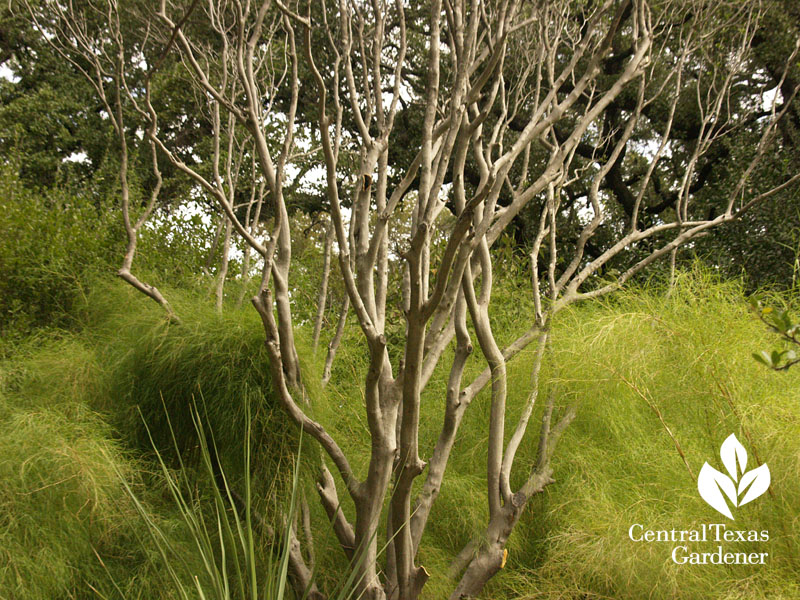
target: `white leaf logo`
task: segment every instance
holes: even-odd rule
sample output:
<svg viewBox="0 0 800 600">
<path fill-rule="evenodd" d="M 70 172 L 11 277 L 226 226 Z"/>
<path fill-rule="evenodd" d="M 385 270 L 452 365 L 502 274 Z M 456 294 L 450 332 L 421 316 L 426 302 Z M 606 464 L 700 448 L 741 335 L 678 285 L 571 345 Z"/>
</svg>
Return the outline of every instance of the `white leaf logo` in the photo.
<svg viewBox="0 0 800 600">
<path fill-rule="evenodd" d="M 702 498 L 711 506 L 722 514 L 731 519 L 734 518 L 730 510 L 722 493 L 723 491 L 734 507 L 736 505 L 737 491 L 733 481 L 724 474 L 713 468 L 706 461 L 701 470 L 698 479 L 698 490 Z"/>
<path fill-rule="evenodd" d="M 732 433 L 723 443 L 720 450 L 720 456 L 729 476 L 713 468 L 706 462 L 703 466 L 698 477 L 698 490 L 702 498 L 713 508 L 730 519 L 734 519 L 729 506 L 728 501 L 734 507 L 741 506 L 761 496 L 769 487 L 771 480 L 770 473 L 766 463 L 746 473 L 747 451 Z"/>
<path fill-rule="evenodd" d="M 744 474 L 739 484 L 738 491 L 740 497 L 746 489 L 746 493 L 739 503 L 739 507 L 761 496 L 769 487 L 771 480 L 770 472 L 766 464 L 763 465 Z"/>
<path fill-rule="evenodd" d="M 739 473 L 744 473 L 747 462 L 747 453 L 745 449 L 737 439 L 733 433 L 721 444 L 720 454 L 722 462 L 733 481 L 738 481 Z M 737 462 L 739 468 L 737 473 Z"/>
</svg>

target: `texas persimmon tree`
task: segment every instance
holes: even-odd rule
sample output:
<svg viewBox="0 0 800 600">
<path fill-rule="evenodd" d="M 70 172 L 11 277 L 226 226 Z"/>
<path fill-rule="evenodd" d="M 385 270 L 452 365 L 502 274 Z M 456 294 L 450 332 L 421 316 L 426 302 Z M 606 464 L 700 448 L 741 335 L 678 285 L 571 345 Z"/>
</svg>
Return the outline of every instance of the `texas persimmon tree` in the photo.
<svg viewBox="0 0 800 600">
<path fill-rule="evenodd" d="M 624 0 L 534 2 L 518 0 L 431 0 L 413 7 L 402 0 L 261 0 L 163 0 L 152 5 L 108 0 L 48 0 L 26 6 L 47 39 L 91 81 L 103 99 L 124 153 L 129 139 L 146 146 L 190 179 L 197 191 L 214 200 L 240 241 L 263 265 L 261 285 L 252 302 L 263 322 L 274 390 L 289 416 L 320 445 L 325 457 L 318 478 L 317 493 L 353 570 L 360 598 L 411 600 L 420 597 L 429 574 L 416 558 L 465 414 L 481 389 L 491 388 L 485 475 L 488 516 L 484 533 L 453 557 L 452 599 L 475 597 L 505 563 L 507 542 L 529 500 L 554 482 L 551 461 L 560 438 L 575 416 L 575 408 L 549 396 L 536 427 L 530 423 L 538 399 L 539 375 L 553 318 L 570 304 L 603 296 L 711 229 L 734 220 L 800 179 L 800 173 L 770 180 L 757 177 L 763 157 L 782 152 L 777 126 L 797 93 L 782 83 L 771 101 L 741 102 L 736 85 L 751 73 L 750 53 L 763 8 L 758 1 Z M 370 439 L 368 468 L 360 474 L 325 424 L 312 419 L 299 362 L 291 297 L 293 276 L 290 203 L 298 174 L 316 170 L 321 178 L 332 238 L 325 255 L 336 256 L 346 295 L 345 308 L 357 318 L 369 364 L 361 389 Z M 534 217 L 530 280 L 535 309 L 509 345 L 499 344 L 492 327 L 493 245 L 523 211 Z M 207 162 L 193 160 L 172 130 L 161 130 L 155 92 L 164 60 L 180 66 L 212 124 L 213 151 Z M 701 158 L 744 126 L 756 131 L 756 142 L 737 167 L 735 182 L 714 205 L 696 202 L 696 168 Z M 420 401 L 436 368 L 449 369 L 438 440 L 432 448 L 419 447 Z M 520 415 L 512 420 L 507 415 L 507 361 L 533 344 L 531 388 Z M 637 176 L 627 183 L 631 201 L 622 219 L 605 186 L 606 176 L 626 152 L 647 158 Z M 162 295 L 130 275 L 137 229 L 152 209 L 157 189 L 138 221 L 133 221 L 122 163 L 123 213 L 130 241 L 121 275 L 171 311 Z M 322 599 L 298 539 L 291 544 L 291 569 L 296 587 Z M 683 172 L 671 191 L 673 206 L 648 212 L 664 161 Z M 679 145 L 671 136 L 675 115 L 693 115 L 693 143 Z M 387 342 L 387 302 L 397 302 L 405 321 L 400 335 Z M 465 365 L 477 346 L 486 366 L 476 378 L 465 381 Z M 539 447 L 533 467 L 525 470 L 515 459 L 522 443 Z M 402 268 L 402 293 L 390 298 L 390 270 Z M 246 216 L 233 191 L 236 184 L 251 192 Z M 397 124 L 411 114 L 420 128 L 416 137 Z M 352 521 L 340 508 L 340 495 L 347 494 L 355 507 Z M 784 61 L 783 78 L 796 62 L 797 47 Z M 265 205 L 253 222 L 253 198 L 259 196 Z M 390 248 L 389 236 L 403 236 L 399 253 Z M 658 131 L 646 116 L 658 113 Z"/>
</svg>

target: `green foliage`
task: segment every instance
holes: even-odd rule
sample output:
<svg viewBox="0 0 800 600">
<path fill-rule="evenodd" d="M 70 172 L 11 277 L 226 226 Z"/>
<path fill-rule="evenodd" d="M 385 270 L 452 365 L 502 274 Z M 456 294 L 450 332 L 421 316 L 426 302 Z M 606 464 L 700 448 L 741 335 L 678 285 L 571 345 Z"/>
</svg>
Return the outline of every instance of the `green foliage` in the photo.
<svg viewBox="0 0 800 600">
<path fill-rule="evenodd" d="M 753 357 L 759 362 L 775 370 L 787 370 L 799 361 L 795 347 L 800 346 L 800 341 L 797 337 L 800 333 L 800 323 L 797 323 L 788 310 L 775 310 L 772 306 L 766 305 L 762 295 L 757 294 L 750 297 L 750 307 L 754 314 L 772 330 L 777 333 L 782 343 L 791 347 L 782 349 L 774 349 L 770 352 L 763 350 L 757 353 L 753 353 Z"/>
<path fill-rule="evenodd" d="M 747 348 L 769 337 L 756 321 L 747 318 L 739 285 L 723 282 L 701 271 L 681 275 L 668 295 L 657 286 L 618 294 L 603 302 L 575 307 L 557 321 L 553 333 L 554 345 L 543 375 L 562 403 L 579 402 L 578 415 L 559 446 L 554 463 L 556 483 L 533 501 L 514 535 L 508 566 L 487 593 L 517 598 L 798 598 L 800 593 L 794 574 L 800 566 L 800 539 L 793 524 L 800 495 L 796 482 L 800 469 L 800 437 L 796 419 L 798 374 L 777 377 L 751 361 Z M 649 529 L 690 529 L 722 520 L 697 494 L 696 476 L 705 461 L 715 462 L 721 442 L 732 432 L 746 441 L 752 461 L 767 462 L 773 475 L 771 493 L 738 510 L 730 527 L 741 530 L 769 530 L 769 544 L 732 543 L 727 551 L 744 552 L 769 551 L 769 564 L 762 566 L 676 565 L 669 556 L 675 544 L 631 542 L 628 527 L 639 522 Z M 517 359 L 512 394 L 524 398 L 526 358 Z M 449 515 L 462 491 L 437 510 L 437 516 Z M 693 551 L 713 552 L 717 544 L 694 544 Z M 534 448 L 531 439 L 527 456 L 531 461 Z M 467 449 L 476 442 L 464 439 Z M 685 454 L 688 469 L 676 446 Z"/>
<path fill-rule="evenodd" d="M 289 572 L 290 554 L 296 533 L 293 524 L 299 516 L 303 481 L 301 477 L 302 433 L 299 438 L 297 453 L 291 472 L 291 485 L 288 500 L 279 513 L 279 529 L 265 525 L 260 514 L 255 512 L 251 475 L 251 436 L 249 403 L 247 407 L 247 422 L 243 440 L 243 465 L 244 479 L 240 493 L 231 486 L 227 477 L 216 462 L 220 451 L 212 432 L 206 430 L 203 415 L 194 403 L 191 409 L 194 430 L 199 442 L 203 470 L 210 484 L 211 500 L 204 503 L 202 498 L 191 491 L 192 475 L 184 465 L 177 471 L 172 471 L 156 448 L 157 460 L 170 493 L 194 544 L 193 553 L 203 561 L 204 577 L 185 577 L 190 570 L 186 559 L 173 544 L 170 535 L 162 529 L 120 473 L 127 492 L 148 529 L 167 573 L 171 589 L 183 600 L 194 598 L 224 600 L 235 598 L 243 600 L 284 600 L 290 592 Z M 351 570 L 348 578 L 339 582 L 336 589 L 329 597 L 333 600 L 352 600 L 356 591 L 355 570 Z M 305 600 L 313 593 L 310 585 L 306 590 L 295 591 L 291 598 Z M 212 504 L 213 511 L 204 511 L 205 504 Z M 174 436 L 175 448 L 180 453 Z"/>
<path fill-rule="evenodd" d="M 90 84 L 48 46 L 32 29 L 31 25 L 18 15 L 13 23 L 3 23 L 5 15 L 0 15 L 0 31 L 5 25 L 30 38 L 22 43 L 37 46 L 33 52 L 31 47 L 16 52 L 16 59 L 3 65 L 13 73 L 13 81 L 0 76 L 0 152 L 6 156 L 17 156 L 19 160 L 17 172 L 28 187 L 43 190 L 84 181 L 107 161 L 109 136 L 112 132 L 109 121 L 101 116 L 101 103 Z"/>
<path fill-rule="evenodd" d="M 97 418 L 70 419 L 56 411 L 43 409 L 38 411 L 15 411 L 5 416 L 0 427 L 3 460 L 0 464 L 0 533 L 0 589 L 18 598 L 58 598 L 76 586 L 82 565 L 93 563 L 92 548 L 98 542 L 113 551 L 121 519 L 130 519 L 130 512 L 117 507 L 123 499 L 114 468 L 115 461 L 121 460 Z"/>
<path fill-rule="evenodd" d="M 108 203 L 91 199 L 83 195 L 55 191 L 38 193 L 29 190 L 4 166 L 0 171 L 0 254 L 0 331 L 5 337 L 13 331 L 24 332 L 36 327 L 64 328 L 74 325 L 79 301 L 85 295 L 87 281 L 93 273 L 108 269 L 123 239 L 120 225 L 115 222 L 115 215 Z"/>
<path fill-rule="evenodd" d="M 91 297 L 89 319 L 93 344 L 104 349 L 104 387 L 93 402 L 94 406 L 112 417 L 117 428 L 134 447 L 147 452 L 151 447 L 150 435 L 165 457 L 174 460 L 172 433 L 165 418 L 165 410 L 174 423 L 177 446 L 184 455 L 199 460 L 197 437 L 192 424 L 191 405 L 202 400 L 206 427 L 214 433 L 224 470 L 238 481 L 242 477 L 241 464 L 242 433 L 249 426 L 245 407 L 249 403 L 253 413 L 253 462 L 257 478 L 264 486 L 272 485 L 281 463 L 289 458 L 294 445 L 294 428 L 287 428 L 285 412 L 272 400 L 267 353 L 263 340 L 263 329 L 255 312 L 249 307 L 217 314 L 210 301 L 194 294 L 172 289 L 166 291 L 182 320 L 179 326 L 166 321 L 160 308 L 128 286 L 121 284 L 97 288 Z"/>
<path fill-rule="evenodd" d="M 168 325 L 159 309 L 123 282 L 94 282 L 85 310 L 86 331 L 53 341 L 35 338 L 16 347 L 16 357 L 3 362 L 0 392 L 0 431 L 19 432 L 6 437 L 10 452 L 0 443 L 3 514 L 16 517 L 0 523 L 7 570 L 0 579 L 0 597 L 28 599 L 95 597 L 92 587 L 108 598 L 168 598 L 199 597 L 193 577 L 207 594 L 226 576 L 231 586 L 238 585 L 232 555 L 240 545 L 240 526 L 215 481 L 211 460 L 221 463 L 226 485 L 243 496 L 270 523 L 284 523 L 283 504 L 275 500 L 307 484 L 308 465 L 316 459 L 304 457 L 293 477 L 288 467 L 297 447 L 297 431 L 271 401 L 263 331 L 256 315 L 248 308 L 217 315 L 206 299 L 186 291 L 170 290 L 177 309 L 186 315 L 180 326 Z M 260 591 L 286 578 L 269 570 L 273 555 L 267 550 L 274 541 L 258 527 L 253 542 Z M 235 538 L 197 540 L 203 530 L 214 531 L 218 519 L 227 519 Z M 335 576 L 330 585 L 345 599 L 353 584 Z M 52 552 L 61 557 L 52 570 L 37 559 Z M 219 561 L 221 548 L 227 547 L 227 569 L 220 563 L 209 572 L 209 559 Z M 202 429 L 198 434 L 195 401 L 202 407 Z M 242 461 L 243 445 L 249 434 L 248 458 Z M 308 392 L 318 400 L 322 392 L 312 384 Z M 313 522 L 327 523 L 320 508 Z M 148 473 L 154 466 L 146 457 L 154 459 L 160 473 Z M 37 464 L 36 477 L 29 476 L 30 464 Z M 190 588 L 174 585 L 173 575 Z M 23 415 L 30 426 L 21 427 Z"/>
<path fill-rule="evenodd" d="M 59 189 L 34 191 L 25 185 L 9 166 L 0 169 L 0 272 L 0 357 L 12 351 L 11 343 L 38 328 L 75 330 L 82 326 L 86 315 L 84 311 L 94 283 L 119 269 L 124 254 L 126 238 L 118 205 L 119 200 L 113 193 L 107 197 L 87 191 L 80 193 Z M 138 250 L 133 269 L 144 280 L 159 285 L 205 290 L 212 284 L 198 275 L 206 258 L 209 226 L 201 217 L 201 206 L 195 206 L 195 210 L 172 215 L 157 212 L 139 233 Z"/>
<path fill-rule="evenodd" d="M 185 514 L 168 493 L 174 466 L 183 465 L 180 490 L 204 519 L 214 505 L 213 478 L 206 472 L 208 440 L 195 432 L 191 406 L 205 394 L 204 419 L 213 435 L 227 479 L 236 490 L 253 489 L 253 507 L 269 518 L 275 518 L 275 498 L 290 489 L 291 475 L 284 469 L 296 446 L 295 429 L 286 427 L 285 417 L 269 400 L 268 364 L 258 321 L 248 310 L 220 317 L 196 295 L 174 291 L 177 305 L 188 315 L 180 327 L 168 328 L 159 309 L 121 281 L 94 282 L 83 316 L 90 329 L 54 340 L 35 336 L 15 346 L 15 357 L 2 363 L 0 392 L 0 507 L 3 516 L 0 520 L 0 598 L 38 599 L 110 597 L 161 599 L 185 597 L 168 584 L 159 541 L 182 558 L 173 568 L 180 580 L 190 582 L 195 574 L 205 586 L 211 581 Z M 252 429 L 259 436 L 252 445 L 253 470 L 242 469 L 243 432 Z M 153 442 L 165 461 L 158 473 L 150 473 Z M 265 536 L 260 533 L 254 547 L 265 548 Z M 142 425 L 142 413 L 147 415 L 150 432 Z M 259 570 L 267 558 L 259 552 Z M 207 491 L 196 496 L 197 484 Z M 157 540 L 152 537 L 152 527 L 159 531 Z M 173 439 L 167 416 L 175 427 Z"/>
<path fill-rule="evenodd" d="M 151 517 L 131 487 L 125 482 L 126 489 L 147 527 L 160 554 L 171 585 L 180 599 L 187 600 L 198 595 L 204 599 L 229 600 L 233 598 L 247 599 L 282 600 L 286 592 L 291 528 L 298 507 L 299 460 L 294 469 L 291 496 L 285 515 L 282 548 L 277 557 L 267 547 L 266 558 L 262 557 L 266 548 L 256 541 L 250 473 L 250 456 L 251 438 L 249 404 L 247 412 L 248 419 L 243 440 L 244 452 L 243 470 L 245 474 L 243 492 L 243 497 L 236 494 L 216 462 L 218 449 L 212 433 L 206 431 L 197 404 L 192 404 L 191 413 L 195 433 L 199 442 L 204 470 L 209 480 L 218 482 L 211 486 L 213 508 L 212 519 L 204 514 L 199 498 L 187 490 L 191 490 L 190 472 L 183 466 L 176 474 L 171 470 L 155 446 L 157 459 L 169 491 L 194 542 L 193 552 L 202 559 L 205 577 L 185 578 L 185 559 L 172 544 L 169 537 Z M 266 579 L 259 585 L 259 579 L 263 574 Z M 173 438 L 178 451 L 177 441 Z"/>
<path fill-rule="evenodd" d="M 213 225 L 207 220 L 203 220 L 203 208 L 196 203 L 181 211 L 157 211 L 139 232 L 136 258 L 134 262 L 134 269 L 144 279 L 158 285 L 184 289 L 205 290 L 211 286 L 211 279 L 202 274 L 209 251 L 209 241 L 213 236 Z M 236 260 L 232 260 L 229 269 L 229 277 L 235 276 L 238 272 Z M 221 257 L 221 250 L 212 257 L 215 266 Z"/>
</svg>

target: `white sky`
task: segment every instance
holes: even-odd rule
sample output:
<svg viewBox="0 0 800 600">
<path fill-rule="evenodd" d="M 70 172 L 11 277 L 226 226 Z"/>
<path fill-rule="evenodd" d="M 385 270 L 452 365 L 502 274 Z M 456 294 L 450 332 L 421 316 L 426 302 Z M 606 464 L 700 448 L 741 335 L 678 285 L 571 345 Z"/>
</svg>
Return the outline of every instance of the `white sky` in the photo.
<svg viewBox="0 0 800 600">
<path fill-rule="evenodd" d="M 0 65 L 0 77 L 9 81 L 14 81 L 13 72 L 5 65 Z"/>
</svg>

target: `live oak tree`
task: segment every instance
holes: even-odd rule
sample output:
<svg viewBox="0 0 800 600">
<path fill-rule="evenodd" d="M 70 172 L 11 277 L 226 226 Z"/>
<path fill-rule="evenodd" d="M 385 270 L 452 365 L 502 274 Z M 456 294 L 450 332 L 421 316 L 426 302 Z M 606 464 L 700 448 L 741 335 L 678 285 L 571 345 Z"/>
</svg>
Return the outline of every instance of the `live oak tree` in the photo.
<svg viewBox="0 0 800 600">
<path fill-rule="evenodd" d="M 507 542 L 530 499 L 554 482 L 552 458 L 577 409 L 552 395 L 545 400 L 540 424 L 530 424 L 539 396 L 539 375 L 554 319 L 565 307 L 610 293 L 656 262 L 797 183 L 800 172 L 780 179 L 758 177 L 762 163 L 785 150 L 778 128 L 797 92 L 786 75 L 797 59 L 797 44 L 780 58 L 776 78 L 783 98 L 775 102 L 737 102 L 737 82 L 753 68 L 752 45 L 762 16 L 760 3 L 626 0 L 541 2 L 465 0 L 433 0 L 413 9 L 401 0 L 298 2 L 287 0 L 211 0 L 149 4 L 51 1 L 27 5 L 31 16 L 55 48 L 84 72 L 105 105 L 123 153 L 132 136 L 123 115 L 136 114 L 142 135 L 134 140 L 151 148 L 155 173 L 159 154 L 194 183 L 194 192 L 214 199 L 239 241 L 259 258 L 263 277 L 252 302 L 263 322 L 274 392 L 290 417 L 317 442 L 325 457 L 317 481 L 318 496 L 354 572 L 360 598 L 411 600 L 421 595 L 429 574 L 416 558 L 465 414 L 480 391 L 489 386 L 490 410 L 486 451 L 486 499 L 489 511 L 484 533 L 452 558 L 453 599 L 476 596 L 505 563 Z M 325 255 L 336 259 L 347 297 L 342 312 L 355 314 L 369 366 L 361 386 L 371 451 L 366 472 L 357 472 L 339 442 L 311 414 L 295 336 L 292 220 L 289 210 L 302 186 L 301 175 L 317 168 L 331 221 Z M 524 211 L 533 222 L 528 248 L 534 309 L 508 346 L 499 344 L 492 326 L 493 246 Z M 211 170 L 192 162 L 160 126 L 156 87 L 165 57 L 179 61 L 201 107 L 213 117 Z M 751 150 L 716 199 L 717 211 L 700 201 L 705 160 L 725 139 L 746 125 L 755 131 Z M 449 370 L 439 436 L 433 448 L 419 447 L 420 400 L 437 367 Z M 507 416 L 507 362 L 532 344 L 531 387 L 518 418 Z M 129 274 L 137 231 L 156 200 L 148 201 L 136 221 L 126 194 L 124 163 L 120 169 L 123 214 L 129 241 L 123 278 L 171 311 L 162 294 Z M 321 599 L 300 540 L 291 529 L 291 569 L 296 588 Z M 639 156 L 635 176 L 614 190 L 627 152 Z M 465 381 L 465 366 L 476 345 L 486 365 L 477 377 Z M 521 444 L 536 444 L 537 458 L 529 470 L 515 460 Z M 398 309 L 404 320 L 400 333 L 388 339 L 387 309 Z M 419 133 L 411 136 L 399 123 L 412 110 Z M 343 493 L 352 500 L 356 517 L 351 522 L 340 508 Z M 688 107 L 695 119 L 688 143 L 681 119 Z M 391 293 L 390 274 L 402 268 L 401 294 Z M 250 199 L 241 204 L 234 189 L 245 178 Z M 666 170 L 678 173 L 666 191 L 659 175 Z"/>
</svg>

